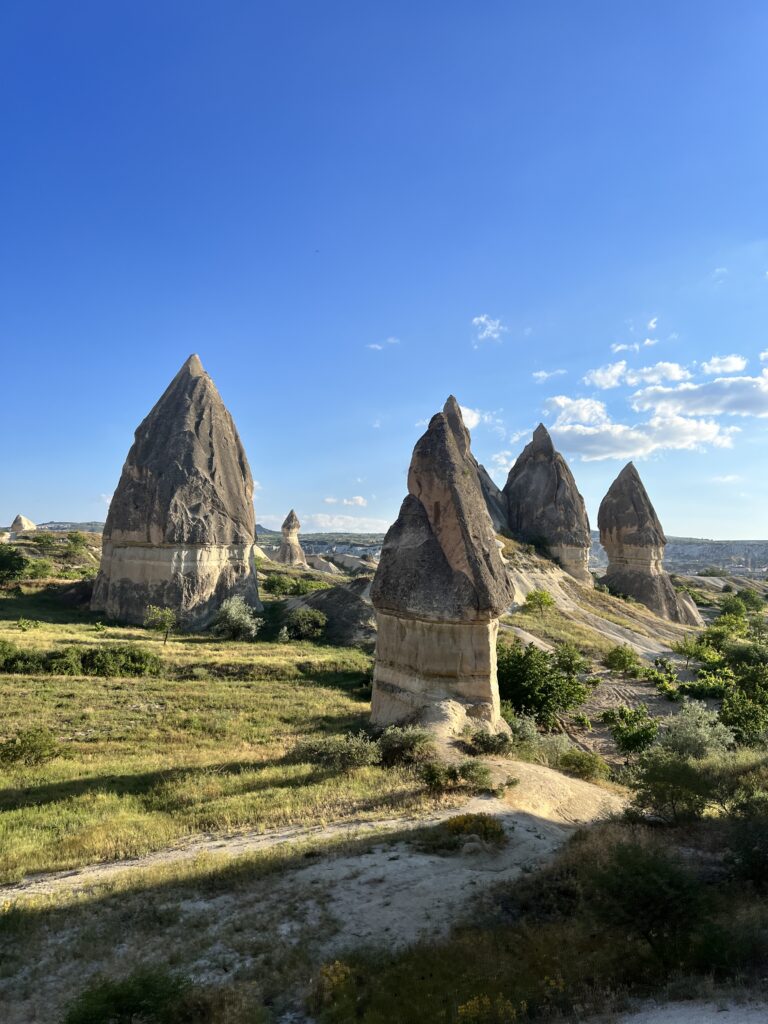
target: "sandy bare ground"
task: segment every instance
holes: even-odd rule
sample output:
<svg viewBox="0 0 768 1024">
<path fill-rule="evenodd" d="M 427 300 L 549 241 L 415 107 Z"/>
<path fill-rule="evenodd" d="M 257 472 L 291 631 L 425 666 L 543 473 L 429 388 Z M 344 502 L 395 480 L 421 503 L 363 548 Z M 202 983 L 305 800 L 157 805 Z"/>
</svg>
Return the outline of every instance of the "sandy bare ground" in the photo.
<svg viewBox="0 0 768 1024">
<path fill-rule="evenodd" d="M 121 975 L 141 963 L 166 963 L 172 949 L 174 967 L 201 983 L 213 984 L 260 978 L 267 966 L 282 962 L 299 963 L 303 978 L 327 958 L 361 946 L 397 948 L 423 937 L 439 937 L 469 911 L 481 892 L 500 881 L 513 879 L 548 859 L 578 826 L 598 820 L 622 809 L 619 795 L 536 765 L 504 761 L 504 770 L 520 781 L 502 797 L 477 797 L 431 818 L 409 821 L 414 828 L 463 811 L 493 813 L 503 823 L 509 842 L 501 849 L 490 848 L 470 837 L 460 852 L 443 855 L 423 852 L 407 840 L 375 843 L 361 853 L 319 857 L 306 866 L 290 867 L 281 874 L 257 877 L 233 890 L 183 897 L 168 892 L 129 892 L 121 895 L 118 928 L 135 919 L 130 938 L 115 942 L 115 910 L 100 912 L 97 898 L 85 924 L 81 917 L 41 934 L 17 971 L 0 979 L 0 1003 L 4 1008 L 3 1024 L 52 1024 L 60 1019 L 62 1006 L 97 973 Z M 231 860 L 251 851 L 307 838 L 318 839 L 339 835 L 340 825 L 217 840 L 209 839 L 124 864 L 110 864 L 28 880 L 20 886 L 6 887 L 2 895 L 6 902 L 73 889 L 88 889 L 120 873 L 158 863 L 158 859 L 187 858 L 207 854 Z M 404 830 L 410 823 L 400 818 L 387 822 L 345 824 L 351 835 L 366 829 Z M 163 925 L 143 924 L 147 903 Z M 87 937 L 88 958 L 82 955 L 84 933 Z"/>
<path fill-rule="evenodd" d="M 766 1024 L 768 1020 L 768 1004 L 761 1003 L 738 1004 L 731 1001 L 717 1002 L 692 1002 L 647 1006 L 641 1010 L 620 1016 L 615 1024 Z"/>
</svg>

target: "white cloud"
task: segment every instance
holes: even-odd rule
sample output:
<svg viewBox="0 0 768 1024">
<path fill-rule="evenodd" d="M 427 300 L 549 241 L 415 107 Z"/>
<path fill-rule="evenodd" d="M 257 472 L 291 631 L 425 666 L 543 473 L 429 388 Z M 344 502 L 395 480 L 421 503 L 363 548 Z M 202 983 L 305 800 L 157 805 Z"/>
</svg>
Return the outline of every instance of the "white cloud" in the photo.
<svg viewBox="0 0 768 1024">
<path fill-rule="evenodd" d="M 716 267 L 712 273 L 712 277 L 717 285 L 723 283 L 728 274 L 728 267 Z"/>
<path fill-rule="evenodd" d="M 254 480 L 253 483 L 253 487 L 255 492 L 262 490 L 262 485 L 258 480 Z"/>
<path fill-rule="evenodd" d="M 748 362 L 745 357 L 735 354 L 724 356 L 714 356 L 708 361 L 702 362 L 702 370 L 709 375 L 716 375 L 726 373 L 734 373 L 743 371 L 746 367 Z"/>
<path fill-rule="evenodd" d="M 305 532 L 369 532 L 378 533 L 385 532 L 391 524 L 391 520 L 375 517 L 357 516 L 342 514 L 315 513 L 303 516 L 302 521 Z"/>
<path fill-rule="evenodd" d="M 737 474 L 729 474 L 725 475 L 711 477 L 711 482 L 721 484 L 727 484 L 739 482 L 744 478 Z"/>
<path fill-rule="evenodd" d="M 708 445 L 721 448 L 732 447 L 732 438 L 735 428 L 722 428 L 715 420 L 704 420 L 675 416 L 654 416 L 647 422 L 635 425 L 627 425 L 609 421 L 596 425 L 576 423 L 553 427 L 551 432 L 556 445 L 568 452 L 580 455 L 582 461 L 598 461 L 612 458 L 621 459 L 645 457 L 659 450 L 690 450 L 701 449 Z"/>
<path fill-rule="evenodd" d="M 759 357 L 760 361 L 763 362 L 768 360 L 768 349 L 767 349 L 760 352 Z"/>
<path fill-rule="evenodd" d="M 363 507 L 367 506 L 367 499 L 361 496 L 353 496 L 352 498 L 343 498 L 343 504 L 347 506 L 358 506 Z"/>
<path fill-rule="evenodd" d="M 390 336 L 385 339 L 384 343 L 370 343 L 365 346 L 369 349 L 376 351 L 383 351 L 387 346 L 400 345 L 400 340 L 396 337 Z"/>
<path fill-rule="evenodd" d="M 632 406 L 637 410 L 651 410 L 662 415 L 721 415 L 768 417 L 768 368 L 759 377 L 743 376 L 718 378 L 701 384 L 685 382 L 673 387 L 656 386 L 642 389 L 632 396 Z"/>
<path fill-rule="evenodd" d="M 654 346 L 658 344 L 659 339 L 649 338 L 651 337 L 646 337 L 643 343 L 643 347 L 650 347 Z"/>
<path fill-rule="evenodd" d="M 615 343 L 611 345 L 611 350 L 614 354 L 626 351 L 630 351 L 639 352 L 640 347 L 638 343 Z"/>
<path fill-rule="evenodd" d="M 622 360 L 615 363 L 606 365 L 589 371 L 582 380 L 585 384 L 594 386 L 602 390 L 614 388 L 619 386 L 625 373 L 627 365 L 626 360 Z"/>
<path fill-rule="evenodd" d="M 372 343 L 365 346 L 369 349 L 377 351 L 381 351 L 384 349 L 384 345 L 376 343 Z"/>
<path fill-rule="evenodd" d="M 330 505 L 339 503 L 338 502 L 338 498 L 334 497 L 326 497 L 323 499 L 324 503 L 325 503 Z"/>
<path fill-rule="evenodd" d="M 400 344 L 400 339 L 394 336 L 390 336 L 386 338 L 386 344 L 391 345 L 396 345 Z"/>
<path fill-rule="evenodd" d="M 567 371 L 563 369 L 557 369 L 552 371 L 543 371 L 545 370 L 534 371 L 532 374 L 533 379 L 538 383 L 542 383 L 551 378 L 558 376 L 564 375 Z"/>
<path fill-rule="evenodd" d="M 481 424 L 489 427 L 502 437 L 505 433 L 503 422 L 496 413 L 468 407 L 461 405 L 460 407 L 465 426 L 471 431 Z"/>
<path fill-rule="evenodd" d="M 102 492 L 99 497 L 102 502 L 108 509 L 110 505 L 113 497 L 112 493 L 107 494 Z"/>
<path fill-rule="evenodd" d="M 661 361 L 652 366 L 627 371 L 625 380 L 627 384 L 634 387 L 641 383 L 656 384 L 666 380 L 674 382 L 687 380 L 691 379 L 691 373 L 684 367 L 677 363 Z"/>
<path fill-rule="evenodd" d="M 658 322 L 658 315 L 650 319 L 647 324 L 647 328 L 650 332 L 656 329 Z"/>
<path fill-rule="evenodd" d="M 375 429 L 380 429 L 381 425 L 381 419 L 377 417 L 371 424 L 372 428 Z"/>
<path fill-rule="evenodd" d="M 575 423 L 588 424 L 597 424 L 609 422 L 607 409 L 604 403 L 593 399 L 574 399 L 564 395 L 558 395 L 546 400 L 545 409 L 548 414 L 556 414 L 554 426 L 562 426 Z"/>
<path fill-rule="evenodd" d="M 488 339 L 499 340 L 502 333 L 508 332 L 508 328 L 502 324 L 501 319 L 493 319 L 486 313 L 473 317 L 472 324 L 477 331 L 475 347 L 477 347 L 477 343 Z"/>
</svg>

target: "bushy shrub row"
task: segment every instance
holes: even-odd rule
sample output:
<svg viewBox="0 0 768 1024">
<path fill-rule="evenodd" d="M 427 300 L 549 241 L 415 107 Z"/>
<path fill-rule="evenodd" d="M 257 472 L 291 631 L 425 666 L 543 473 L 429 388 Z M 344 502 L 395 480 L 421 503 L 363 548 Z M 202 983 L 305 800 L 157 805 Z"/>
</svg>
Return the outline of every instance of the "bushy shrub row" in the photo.
<svg viewBox="0 0 768 1024">
<path fill-rule="evenodd" d="M 162 660 L 155 654 L 135 644 L 125 643 L 103 644 L 96 646 L 67 646 L 51 651 L 24 649 L 8 641 L 0 641 L 0 672 L 10 674 L 46 674 L 76 676 L 125 677 L 154 676 L 161 674 Z"/>
</svg>

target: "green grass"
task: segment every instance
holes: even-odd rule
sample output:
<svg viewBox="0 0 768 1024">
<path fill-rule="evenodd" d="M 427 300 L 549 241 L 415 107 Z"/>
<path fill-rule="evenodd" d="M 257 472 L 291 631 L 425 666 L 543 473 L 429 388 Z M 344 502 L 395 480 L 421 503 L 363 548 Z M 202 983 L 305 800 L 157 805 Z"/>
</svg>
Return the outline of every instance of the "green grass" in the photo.
<svg viewBox="0 0 768 1024">
<path fill-rule="evenodd" d="M 7 766 L 0 771 L 0 882 L 15 881 L 26 874 L 145 854 L 196 833 L 272 828 L 291 823 L 307 824 L 405 813 L 428 802 L 422 786 L 407 772 L 370 766 L 339 777 L 288 757 L 298 741 L 362 728 L 368 723 L 370 659 L 360 651 L 306 643 L 277 644 L 212 641 L 202 636 L 176 637 L 163 646 L 161 638 L 137 627 L 109 627 L 102 633 L 84 616 L 28 596 L 0 601 L 0 639 L 10 639 L 22 647 L 50 650 L 62 645 L 137 640 L 163 658 L 162 678 L 125 679 L 0 675 L 1 740 L 33 727 L 49 728 L 61 745 L 61 755 L 38 767 Z M 22 633 L 14 622 L 20 614 L 42 621 L 39 627 Z"/>
<path fill-rule="evenodd" d="M 573 644 L 588 657 L 599 659 L 615 644 L 596 630 L 570 617 L 557 607 L 545 609 L 541 612 L 521 611 L 502 617 L 502 624 L 516 626 L 547 642 L 554 644 L 568 642 Z"/>
</svg>

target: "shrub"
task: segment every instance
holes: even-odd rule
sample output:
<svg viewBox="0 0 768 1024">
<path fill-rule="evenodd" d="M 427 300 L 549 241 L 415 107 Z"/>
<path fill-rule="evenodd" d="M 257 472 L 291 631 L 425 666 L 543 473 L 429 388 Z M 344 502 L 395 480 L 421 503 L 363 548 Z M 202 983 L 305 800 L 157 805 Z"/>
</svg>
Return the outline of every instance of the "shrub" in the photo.
<svg viewBox="0 0 768 1024">
<path fill-rule="evenodd" d="M 497 646 L 497 661 L 499 690 L 502 700 L 510 703 L 516 713 L 533 716 L 544 728 L 552 728 L 556 722 L 557 715 L 583 703 L 589 692 L 589 687 L 578 679 L 576 675 L 558 666 L 558 655 L 541 650 L 534 645 L 523 645 L 518 639 L 510 643 L 502 640 Z M 564 657 L 566 665 L 569 659 Z"/>
<path fill-rule="evenodd" d="M 513 742 L 520 745 L 536 742 L 539 738 L 536 721 L 531 715 L 518 715 L 510 701 L 501 700 L 501 713 L 502 717 L 511 729 Z"/>
<path fill-rule="evenodd" d="M 605 711 L 601 716 L 602 722 L 609 726 L 609 730 L 619 752 L 627 756 L 639 753 L 648 748 L 656 738 L 658 731 L 658 721 L 650 715 L 646 706 L 642 705 L 636 708 L 622 706 Z"/>
<path fill-rule="evenodd" d="M 413 726 L 390 726 L 384 732 L 379 739 L 382 763 L 387 767 L 400 766 L 412 767 L 437 759 L 437 750 L 433 738 L 427 730 Z"/>
<path fill-rule="evenodd" d="M 491 788 L 492 781 L 491 772 L 487 766 L 476 761 L 466 761 L 459 764 L 450 764 L 435 759 L 419 767 L 419 776 L 430 791 L 438 793 L 453 789 L 465 787 L 474 792 L 487 790 Z"/>
<path fill-rule="evenodd" d="M 290 643 L 290 638 L 287 627 L 283 624 L 278 631 L 276 639 L 278 643 Z"/>
<path fill-rule="evenodd" d="M 573 720 L 574 724 L 587 731 L 592 731 L 592 720 L 584 713 L 578 713 L 573 715 Z"/>
<path fill-rule="evenodd" d="M 534 589 L 527 594 L 523 606 L 524 611 L 529 612 L 537 612 L 541 617 L 546 609 L 555 605 L 553 597 L 546 591 L 539 589 Z"/>
<path fill-rule="evenodd" d="M 37 558 L 28 560 L 25 567 L 24 576 L 29 579 L 33 580 L 50 578 L 54 572 L 54 566 L 51 560 L 44 558 Z"/>
<path fill-rule="evenodd" d="M 22 632 L 26 632 L 30 630 L 39 628 L 41 624 L 39 620 L 34 620 L 21 617 L 17 620 L 16 627 Z"/>
<path fill-rule="evenodd" d="M 359 768 L 379 764 L 383 758 L 380 744 L 361 731 L 356 734 L 349 733 L 343 736 L 333 736 L 305 742 L 299 745 L 294 752 L 295 759 L 301 762 L 308 762 L 335 772 L 349 772 Z"/>
<path fill-rule="evenodd" d="M 730 594 L 721 600 L 720 605 L 720 617 L 728 615 L 743 618 L 746 616 L 747 607 L 741 597 L 735 594 Z"/>
<path fill-rule="evenodd" d="M 646 811 L 669 823 L 700 816 L 708 803 L 711 793 L 711 789 L 704 774 L 694 760 L 682 758 L 672 751 L 659 746 L 653 746 L 643 754 L 630 781 L 634 792 L 633 804 L 639 811 Z"/>
<path fill-rule="evenodd" d="M 181 1024 L 182 1017 L 178 1010 L 180 1002 L 187 988 L 187 984 L 165 971 L 147 968 L 119 980 L 105 979 L 97 981 L 88 986 L 70 1006 L 63 1019 L 63 1024 L 156 1024 Z"/>
<path fill-rule="evenodd" d="M 733 874 L 738 880 L 750 882 L 758 891 L 763 892 L 768 888 L 768 821 L 763 816 L 757 819 L 736 821 L 732 825 L 728 843 Z"/>
<path fill-rule="evenodd" d="M 736 596 L 742 603 L 745 607 L 747 611 L 758 612 L 763 612 L 765 609 L 765 603 L 758 593 L 752 589 L 745 588 L 738 591 Z"/>
<path fill-rule="evenodd" d="M 468 813 L 451 817 L 424 831 L 418 842 L 419 848 L 425 852 L 450 852 L 460 849 L 467 838 L 473 836 L 490 845 L 500 848 L 507 844 L 507 837 L 504 827 L 495 816 L 485 813 Z"/>
<path fill-rule="evenodd" d="M 157 655 L 131 643 L 116 643 L 84 648 L 80 654 L 83 674 L 104 677 L 133 677 L 156 676 L 162 672 L 162 661 Z"/>
<path fill-rule="evenodd" d="M 285 625 L 289 635 L 292 639 L 305 640 L 315 640 L 323 636 L 327 622 L 327 615 L 320 610 L 301 606 L 290 611 L 286 617 Z"/>
<path fill-rule="evenodd" d="M 42 551 L 50 553 L 59 546 L 58 539 L 54 533 L 43 531 L 37 531 L 34 535 L 33 539 L 35 546 Z"/>
<path fill-rule="evenodd" d="M 760 742 L 768 730 L 768 700 L 764 694 L 750 695 L 740 688 L 733 688 L 724 695 L 720 712 L 721 721 L 732 731 L 739 743 L 752 744 Z"/>
<path fill-rule="evenodd" d="M 28 559 L 14 547 L 6 545 L 0 545 L 0 583 L 5 583 L 15 581 L 21 579 L 24 575 Z"/>
<path fill-rule="evenodd" d="M 568 750 L 564 751 L 559 758 L 558 769 L 572 776 L 589 781 L 608 778 L 610 771 L 606 762 L 596 752 L 583 750 L 575 746 L 571 746 Z"/>
<path fill-rule="evenodd" d="M 22 764 L 26 766 L 37 766 L 52 760 L 60 754 L 60 747 L 55 737 L 47 728 L 35 727 L 20 731 L 16 736 L 0 743 L 0 764 L 10 765 L 15 764 Z"/>
<path fill-rule="evenodd" d="M 480 754 L 502 756 L 507 755 L 511 752 L 513 745 L 511 737 L 505 733 L 492 734 L 485 731 L 479 730 L 472 735 L 469 742 L 472 754 Z"/>
<path fill-rule="evenodd" d="M 152 605 L 148 605 L 145 612 L 144 621 L 144 628 L 164 634 L 163 644 L 166 645 L 170 633 L 177 627 L 177 615 L 174 609 L 167 607 L 163 607 Z"/>
<path fill-rule="evenodd" d="M 83 648 L 70 645 L 50 653 L 47 659 L 47 671 L 54 675 L 77 676 L 86 674 L 83 669 L 82 660 Z"/>
<path fill-rule="evenodd" d="M 74 550 L 83 551 L 87 546 L 87 538 L 85 534 L 79 531 L 69 531 L 67 534 L 67 541 L 69 546 Z"/>
<path fill-rule="evenodd" d="M 34 650 L 23 650 L 11 642 L 0 640 L 0 671 L 10 674 L 27 674 L 31 675 L 46 671 L 46 656 L 42 651 Z"/>
<path fill-rule="evenodd" d="M 671 646 L 672 651 L 685 659 L 685 667 L 688 668 L 690 661 L 698 659 L 699 645 L 698 638 L 691 634 L 687 634 L 685 637 Z"/>
<path fill-rule="evenodd" d="M 735 741 L 733 732 L 722 722 L 716 712 L 708 710 L 705 705 L 697 701 L 685 701 L 678 714 L 673 717 L 667 726 L 660 734 L 657 741 L 659 746 L 681 757 L 700 759 L 713 754 L 721 753 L 734 746 Z"/>
<path fill-rule="evenodd" d="M 283 596 L 291 592 L 292 584 L 291 577 L 285 574 L 272 573 L 267 576 L 262 585 L 264 591 L 274 596 Z"/>
<path fill-rule="evenodd" d="M 640 674 L 641 663 L 636 651 L 630 645 L 624 644 L 613 647 L 603 658 L 603 665 L 613 672 L 619 672 L 626 678 L 635 678 Z"/>
<path fill-rule="evenodd" d="M 727 691 L 731 689 L 735 683 L 735 675 L 732 669 L 725 666 L 720 668 L 711 670 L 700 669 L 696 680 L 679 684 L 678 690 L 681 696 L 689 696 L 695 698 L 714 698 L 721 699 Z"/>
<path fill-rule="evenodd" d="M 219 609 L 212 628 L 213 634 L 220 638 L 241 641 L 250 641 L 255 640 L 263 623 L 262 619 L 258 618 L 253 610 L 242 597 L 236 596 L 224 600 Z"/>
</svg>

